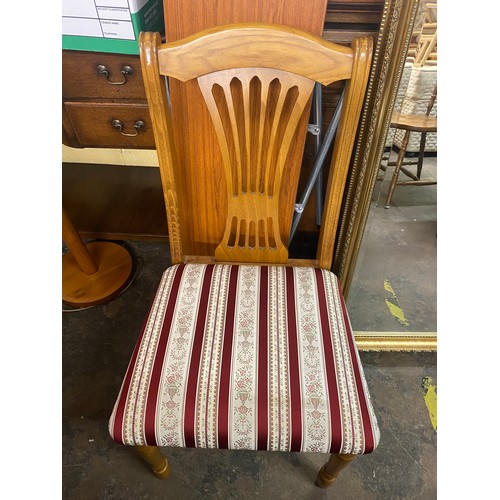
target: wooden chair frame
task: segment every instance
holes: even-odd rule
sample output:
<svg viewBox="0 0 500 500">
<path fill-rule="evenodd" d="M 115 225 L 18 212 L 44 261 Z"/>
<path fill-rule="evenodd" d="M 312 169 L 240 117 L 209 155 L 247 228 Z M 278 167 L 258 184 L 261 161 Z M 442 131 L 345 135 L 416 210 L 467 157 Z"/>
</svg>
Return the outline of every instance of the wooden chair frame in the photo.
<svg viewBox="0 0 500 500">
<path fill-rule="evenodd" d="M 159 33 L 143 32 L 139 38 L 142 71 L 157 150 L 166 208 L 172 264 L 187 262 L 224 262 L 311 266 L 329 270 L 332 265 L 334 244 L 345 184 L 370 70 L 373 46 L 372 38 L 353 39 L 352 48 L 330 43 L 312 34 L 283 26 L 253 23 L 229 25 L 210 29 L 176 42 L 162 44 Z M 164 80 L 166 76 L 183 81 L 197 79 L 211 115 L 222 154 L 227 192 L 227 213 L 225 229 L 214 256 L 190 256 L 185 253 L 183 210 L 189 209 L 178 196 L 176 187 L 182 180 L 182 168 L 176 149 L 172 122 L 173 118 Z M 298 182 L 291 186 L 285 180 L 299 178 L 285 170 L 288 149 L 296 137 L 298 121 L 310 100 L 315 82 L 327 85 L 339 80 L 347 80 L 343 107 L 335 140 L 327 186 L 316 260 L 289 259 L 287 245 L 290 228 L 279 227 L 279 212 L 286 209 L 293 213 L 293 206 L 282 206 L 280 193 L 285 189 L 296 191 Z M 319 472 L 316 484 L 324 488 L 333 482 L 341 471 L 355 456 L 334 454 Z M 156 477 L 167 478 L 171 468 L 156 446 L 135 446 L 136 451 L 149 463 Z M 252 142 L 249 135 L 253 125 L 258 138 L 258 142 Z"/>
</svg>

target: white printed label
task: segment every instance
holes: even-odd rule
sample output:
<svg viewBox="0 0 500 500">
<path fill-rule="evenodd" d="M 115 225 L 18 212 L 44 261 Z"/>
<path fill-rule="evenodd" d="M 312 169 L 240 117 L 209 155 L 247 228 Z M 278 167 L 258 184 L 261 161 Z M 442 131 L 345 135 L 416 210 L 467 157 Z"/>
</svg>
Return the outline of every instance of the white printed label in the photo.
<svg viewBox="0 0 500 500">
<path fill-rule="evenodd" d="M 102 20 L 100 21 L 103 33 L 105 38 L 115 38 L 120 39 L 135 40 L 135 34 L 133 28 L 132 22 L 116 21 L 110 21 Z"/>
</svg>

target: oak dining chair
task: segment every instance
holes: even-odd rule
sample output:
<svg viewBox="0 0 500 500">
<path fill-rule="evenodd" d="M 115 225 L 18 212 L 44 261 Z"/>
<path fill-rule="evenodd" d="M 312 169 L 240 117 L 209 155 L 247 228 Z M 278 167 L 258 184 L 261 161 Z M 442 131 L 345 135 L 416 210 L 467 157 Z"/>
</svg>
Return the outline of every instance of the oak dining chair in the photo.
<svg viewBox="0 0 500 500">
<path fill-rule="evenodd" d="M 388 209 L 390 207 L 394 191 L 397 185 L 434 185 L 438 182 L 434 179 L 422 179 L 421 176 L 425 154 L 427 133 L 437 132 L 437 117 L 430 114 L 437 98 L 437 84 L 436 84 L 429 100 L 425 114 L 407 113 L 395 112 L 391 118 L 390 127 L 397 130 L 405 130 L 404 134 L 395 163 L 389 162 L 390 152 L 387 161 L 387 166 L 394 165 L 395 166 L 388 190 L 384 207 Z M 411 132 L 420 133 L 420 143 L 418 155 L 416 174 L 408 170 L 405 166 L 416 164 L 412 161 L 405 162 L 405 159 Z M 401 173 L 408 177 L 403 180 L 398 179 Z M 386 171 L 387 167 L 381 166 L 382 170 Z"/>
<path fill-rule="evenodd" d="M 356 38 L 350 47 L 330 43 L 314 35 L 280 25 L 260 24 L 234 24 L 211 29 L 176 42 L 162 44 L 159 33 L 142 32 L 139 39 L 142 70 L 158 156 L 168 222 L 171 265 L 164 273 L 133 352 L 109 422 L 109 433 L 117 443 L 133 446 L 159 478 L 169 477 L 170 467 L 159 447 L 196 447 L 332 454 L 317 475 L 316 484 L 324 488 L 335 481 L 339 472 L 358 455 L 372 452 L 379 443 L 379 430 L 338 279 L 330 270 L 340 208 L 372 57 L 372 38 Z M 211 116 L 220 151 L 224 175 L 220 208 L 226 220 L 213 256 L 188 256 L 182 210 L 193 210 L 201 217 L 206 217 L 202 199 L 197 207 L 185 207 L 178 193 L 179 184 L 186 181 L 177 149 L 165 76 L 185 82 L 196 78 Z M 346 79 L 344 102 L 333 151 L 316 259 L 289 259 L 287 245 L 290 227 L 280 227 L 280 211 L 293 212 L 293 204 L 284 205 L 281 194 L 298 188 L 289 179 L 298 179 L 286 162 L 291 147 L 304 147 L 305 131 L 298 128 L 299 119 L 308 108 L 315 81 L 325 85 Z"/>
</svg>

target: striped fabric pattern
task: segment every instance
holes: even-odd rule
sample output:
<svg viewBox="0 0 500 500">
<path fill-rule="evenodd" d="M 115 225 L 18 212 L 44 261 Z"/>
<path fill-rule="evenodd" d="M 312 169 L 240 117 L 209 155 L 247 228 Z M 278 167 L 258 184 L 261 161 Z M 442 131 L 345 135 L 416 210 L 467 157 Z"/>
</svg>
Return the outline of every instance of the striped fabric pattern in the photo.
<svg viewBox="0 0 500 500">
<path fill-rule="evenodd" d="M 372 452 L 379 442 L 379 431 L 341 292 L 335 275 L 325 270 L 299 267 L 203 264 L 179 264 L 165 270 L 149 314 L 135 348 L 109 422 L 109 432 L 116 442 L 129 445 L 146 445 L 360 454 Z"/>
</svg>

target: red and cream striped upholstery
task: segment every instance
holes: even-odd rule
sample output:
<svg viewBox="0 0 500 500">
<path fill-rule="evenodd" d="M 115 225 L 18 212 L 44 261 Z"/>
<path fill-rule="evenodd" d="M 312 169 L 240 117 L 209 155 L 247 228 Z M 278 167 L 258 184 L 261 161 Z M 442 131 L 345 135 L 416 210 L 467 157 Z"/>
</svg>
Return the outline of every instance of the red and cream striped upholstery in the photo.
<svg viewBox="0 0 500 500">
<path fill-rule="evenodd" d="M 378 444 L 379 432 L 337 278 L 329 271 L 309 268 L 273 266 L 180 264 L 165 270 L 149 315 L 136 346 L 109 423 L 110 434 L 117 443 L 140 445 L 345 453 L 358 454 L 371 452 Z"/>
</svg>

